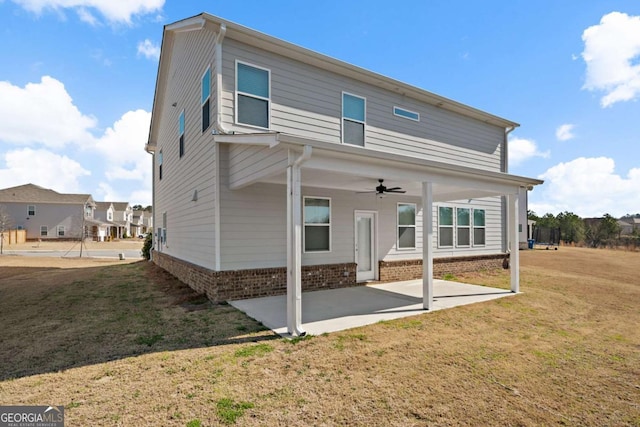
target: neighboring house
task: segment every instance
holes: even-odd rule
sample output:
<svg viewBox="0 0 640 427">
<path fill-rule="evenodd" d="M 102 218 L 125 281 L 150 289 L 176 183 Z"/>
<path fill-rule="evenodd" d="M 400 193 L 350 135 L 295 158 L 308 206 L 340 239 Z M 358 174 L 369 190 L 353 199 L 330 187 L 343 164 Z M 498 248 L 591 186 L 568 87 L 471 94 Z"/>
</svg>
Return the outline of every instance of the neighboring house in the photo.
<svg viewBox="0 0 640 427">
<path fill-rule="evenodd" d="M 0 190 L 0 204 L 4 205 L 16 228 L 26 230 L 26 240 L 78 239 L 82 236 L 93 238 L 106 230 L 106 224 L 94 219 L 95 202 L 90 194 L 64 194 L 32 184 L 27 184 Z"/>
<path fill-rule="evenodd" d="M 409 85 L 317 53 L 205 13 L 165 26 L 147 150 L 153 154 L 154 262 L 215 301 L 287 293 L 288 332 L 301 335 L 301 290 L 351 286 L 363 281 L 423 278 L 423 308 L 433 309 L 433 275 L 447 271 L 502 266 L 506 256 L 510 258 L 512 291 L 519 291 L 519 232 L 523 193 L 543 181 L 507 174 L 507 136 L 518 124 Z"/>
<path fill-rule="evenodd" d="M 113 223 L 114 219 L 114 213 L 115 211 L 112 202 L 95 202 L 96 207 L 94 213 L 94 218 L 108 224 L 105 236 L 101 237 L 98 241 L 110 240 L 116 237 L 117 233 L 117 225 Z"/>
<path fill-rule="evenodd" d="M 127 237 L 131 237 L 131 224 L 133 220 L 133 210 L 128 202 L 111 202 L 113 206 L 113 218 L 112 222 L 115 226 L 115 231 L 113 238 L 121 239 Z"/>
<path fill-rule="evenodd" d="M 146 232 L 145 219 L 145 211 L 141 210 L 134 210 L 133 212 L 130 235 L 134 237 L 141 235 Z"/>
<path fill-rule="evenodd" d="M 640 218 L 634 217 L 627 217 L 617 221 L 619 225 L 621 229 L 620 235 L 632 235 L 634 232 L 634 230 L 640 230 Z"/>
<path fill-rule="evenodd" d="M 154 227 L 153 226 L 153 212 L 151 211 L 146 211 L 144 218 L 144 231 L 142 231 L 146 234 L 152 232 L 153 232 Z"/>
</svg>

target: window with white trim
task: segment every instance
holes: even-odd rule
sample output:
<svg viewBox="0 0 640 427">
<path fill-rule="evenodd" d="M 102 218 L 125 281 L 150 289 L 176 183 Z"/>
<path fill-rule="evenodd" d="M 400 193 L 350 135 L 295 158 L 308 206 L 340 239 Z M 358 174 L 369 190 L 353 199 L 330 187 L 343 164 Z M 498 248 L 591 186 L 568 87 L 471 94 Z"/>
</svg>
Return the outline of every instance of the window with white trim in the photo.
<svg viewBox="0 0 640 427">
<path fill-rule="evenodd" d="M 28 216 L 35 216 L 36 214 L 36 206 L 34 205 L 28 205 Z"/>
<path fill-rule="evenodd" d="M 263 68 L 236 61 L 236 123 L 268 129 L 270 125 L 270 70 Z"/>
<path fill-rule="evenodd" d="M 342 143 L 360 146 L 365 146 L 366 103 L 366 99 L 343 91 L 342 96 Z"/>
<path fill-rule="evenodd" d="M 211 83 L 211 74 L 210 67 L 208 67 L 203 75 L 201 79 L 201 99 L 202 121 L 202 132 L 205 132 L 209 128 L 210 124 L 210 105 Z"/>
<path fill-rule="evenodd" d="M 469 247 L 471 244 L 471 220 L 470 216 L 471 208 L 456 208 L 456 246 L 461 247 Z"/>
<path fill-rule="evenodd" d="M 405 109 L 400 107 L 394 106 L 393 109 L 393 114 L 396 116 L 419 122 L 420 121 L 420 117 L 419 113 Z"/>
<path fill-rule="evenodd" d="M 57 233 L 58 237 L 64 237 L 65 235 L 65 227 L 63 226 L 58 226 L 57 229 Z"/>
<path fill-rule="evenodd" d="M 453 236 L 454 232 L 453 225 L 454 220 L 453 211 L 453 207 L 445 207 L 441 206 L 438 210 L 438 247 L 453 247 L 454 240 Z"/>
<path fill-rule="evenodd" d="M 159 176 L 159 180 L 161 180 L 163 175 L 163 153 L 161 149 L 158 154 L 158 164 Z"/>
<path fill-rule="evenodd" d="M 303 211 L 304 219 L 304 252 L 329 252 L 331 249 L 331 201 L 329 198 L 311 197 L 304 197 L 304 207 Z"/>
<path fill-rule="evenodd" d="M 397 203 L 397 249 L 415 249 L 416 245 L 416 204 L 406 203 Z"/>
<path fill-rule="evenodd" d="M 48 227 L 46 226 L 41 226 L 40 229 L 40 236 L 43 237 L 47 237 L 48 235 Z"/>
<path fill-rule="evenodd" d="M 473 209 L 473 246 L 484 246 L 486 243 L 486 237 L 485 214 L 485 209 Z"/>
<path fill-rule="evenodd" d="M 438 247 L 442 248 L 461 247 L 470 247 L 485 246 L 485 210 L 465 207 L 455 207 L 440 206 L 438 209 Z"/>
<path fill-rule="evenodd" d="M 112 211 L 108 211 L 107 214 L 107 219 L 108 221 L 112 221 L 113 219 L 113 215 Z"/>
<path fill-rule="evenodd" d="M 182 157 L 184 154 L 184 145 L 185 123 L 185 112 L 183 109 L 179 117 L 179 157 Z"/>
</svg>

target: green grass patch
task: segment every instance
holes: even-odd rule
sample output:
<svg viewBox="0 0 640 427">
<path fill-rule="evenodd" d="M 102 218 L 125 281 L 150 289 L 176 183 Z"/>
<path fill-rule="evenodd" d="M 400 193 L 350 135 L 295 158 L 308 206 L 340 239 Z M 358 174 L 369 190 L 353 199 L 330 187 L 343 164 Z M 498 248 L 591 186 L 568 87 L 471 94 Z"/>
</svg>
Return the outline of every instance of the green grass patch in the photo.
<svg viewBox="0 0 640 427">
<path fill-rule="evenodd" d="M 243 357 L 262 356 L 273 351 L 274 350 L 273 346 L 265 343 L 261 343 L 256 345 L 244 347 L 238 350 L 234 353 L 235 357 Z"/>
<path fill-rule="evenodd" d="M 456 276 L 450 273 L 447 273 L 443 275 L 443 280 L 452 281 L 456 281 L 458 280 Z"/>
<path fill-rule="evenodd" d="M 138 336 L 136 339 L 136 343 L 142 345 L 146 345 L 150 347 L 164 338 L 162 334 L 154 334 L 156 335 L 148 336 Z"/>
<path fill-rule="evenodd" d="M 310 334 L 309 334 L 302 336 L 298 336 L 290 339 L 286 339 L 287 342 L 293 345 L 303 341 L 307 341 L 312 339 L 314 336 Z"/>
<path fill-rule="evenodd" d="M 186 427 L 202 427 L 202 421 L 198 419 L 192 419 L 194 420 L 190 420 L 186 425 Z"/>
<path fill-rule="evenodd" d="M 226 424 L 235 424 L 238 418 L 244 415 L 245 410 L 253 408 L 254 404 L 250 402 L 240 402 L 236 403 L 231 399 L 227 398 L 223 398 L 218 401 L 216 405 L 216 411 L 219 418 Z"/>
</svg>

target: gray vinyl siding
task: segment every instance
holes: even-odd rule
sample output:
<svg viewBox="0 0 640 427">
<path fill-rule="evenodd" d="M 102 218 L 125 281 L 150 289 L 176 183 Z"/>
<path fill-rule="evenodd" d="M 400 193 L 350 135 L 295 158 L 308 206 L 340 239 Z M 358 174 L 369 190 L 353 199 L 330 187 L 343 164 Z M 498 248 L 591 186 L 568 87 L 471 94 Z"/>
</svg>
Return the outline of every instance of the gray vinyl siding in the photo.
<svg viewBox="0 0 640 427">
<path fill-rule="evenodd" d="M 166 52 L 171 59 L 168 75 L 167 89 L 160 117 L 155 119 L 161 123 L 158 135 L 157 150 L 154 157 L 155 181 L 154 222 L 156 229 L 163 226 L 163 213 L 167 215 L 167 245 L 159 249 L 165 253 L 210 269 L 215 269 L 215 194 L 216 190 L 215 145 L 211 132 L 215 117 L 215 72 L 214 47 L 215 33 L 206 29 L 176 34 L 171 52 Z M 202 129 L 201 96 L 201 78 L 207 66 L 211 66 L 212 82 L 210 108 L 210 127 L 203 134 Z M 184 156 L 179 156 L 178 117 L 184 108 L 185 114 Z M 163 154 L 163 177 L 159 180 L 157 156 L 161 149 Z M 192 200 L 197 189 L 197 201 Z"/>
<path fill-rule="evenodd" d="M 26 239 L 40 239 L 45 240 L 58 238 L 58 226 L 64 226 L 65 230 L 65 234 L 62 238 L 79 238 L 82 234 L 82 230 L 84 211 L 84 205 L 67 204 L 35 203 L 3 203 L 8 215 L 12 220 L 13 228 L 21 227 L 27 231 Z M 29 205 L 34 205 L 36 208 L 36 216 L 27 216 L 27 209 Z M 41 226 L 46 226 L 48 229 L 48 236 L 40 236 Z"/>
<path fill-rule="evenodd" d="M 365 146 L 370 149 L 396 153 L 473 167 L 486 170 L 501 171 L 501 156 L 504 139 L 504 129 L 414 100 L 410 97 L 362 83 L 358 81 L 245 45 L 230 38 L 223 43 L 223 115 L 226 126 L 238 132 L 256 132 L 255 128 L 234 125 L 235 61 L 238 60 L 271 70 L 271 130 L 303 136 L 334 143 L 341 143 L 342 90 L 366 98 L 366 123 Z M 420 113 L 420 122 L 404 119 L 393 114 L 394 105 Z"/>
<path fill-rule="evenodd" d="M 265 177 L 281 173 L 287 167 L 288 161 L 288 150 L 283 148 L 277 149 L 272 149 L 268 147 L 245 145 L 231 145 L 229 148 L 229 185 L 232 186 L 240 184 L 246 180 L 250 180 L 256 176 Z"/>
</svg>

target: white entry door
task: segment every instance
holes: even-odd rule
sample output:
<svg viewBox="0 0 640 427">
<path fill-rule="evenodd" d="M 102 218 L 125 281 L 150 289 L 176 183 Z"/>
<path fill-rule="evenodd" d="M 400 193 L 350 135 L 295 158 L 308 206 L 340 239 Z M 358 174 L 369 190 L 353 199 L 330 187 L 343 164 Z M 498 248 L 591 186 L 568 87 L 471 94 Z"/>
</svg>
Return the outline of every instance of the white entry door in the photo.
<svg viewBox="0 0 640 427">
<path fill-rule="evenodd" d="M 375 250 L 376 234 L 375 236 L 376 229 L 375 212 L 355 211 L 355 258 L 357 265 L 357 281 L 376 280 L 376 257 Z"/>
</svg>

